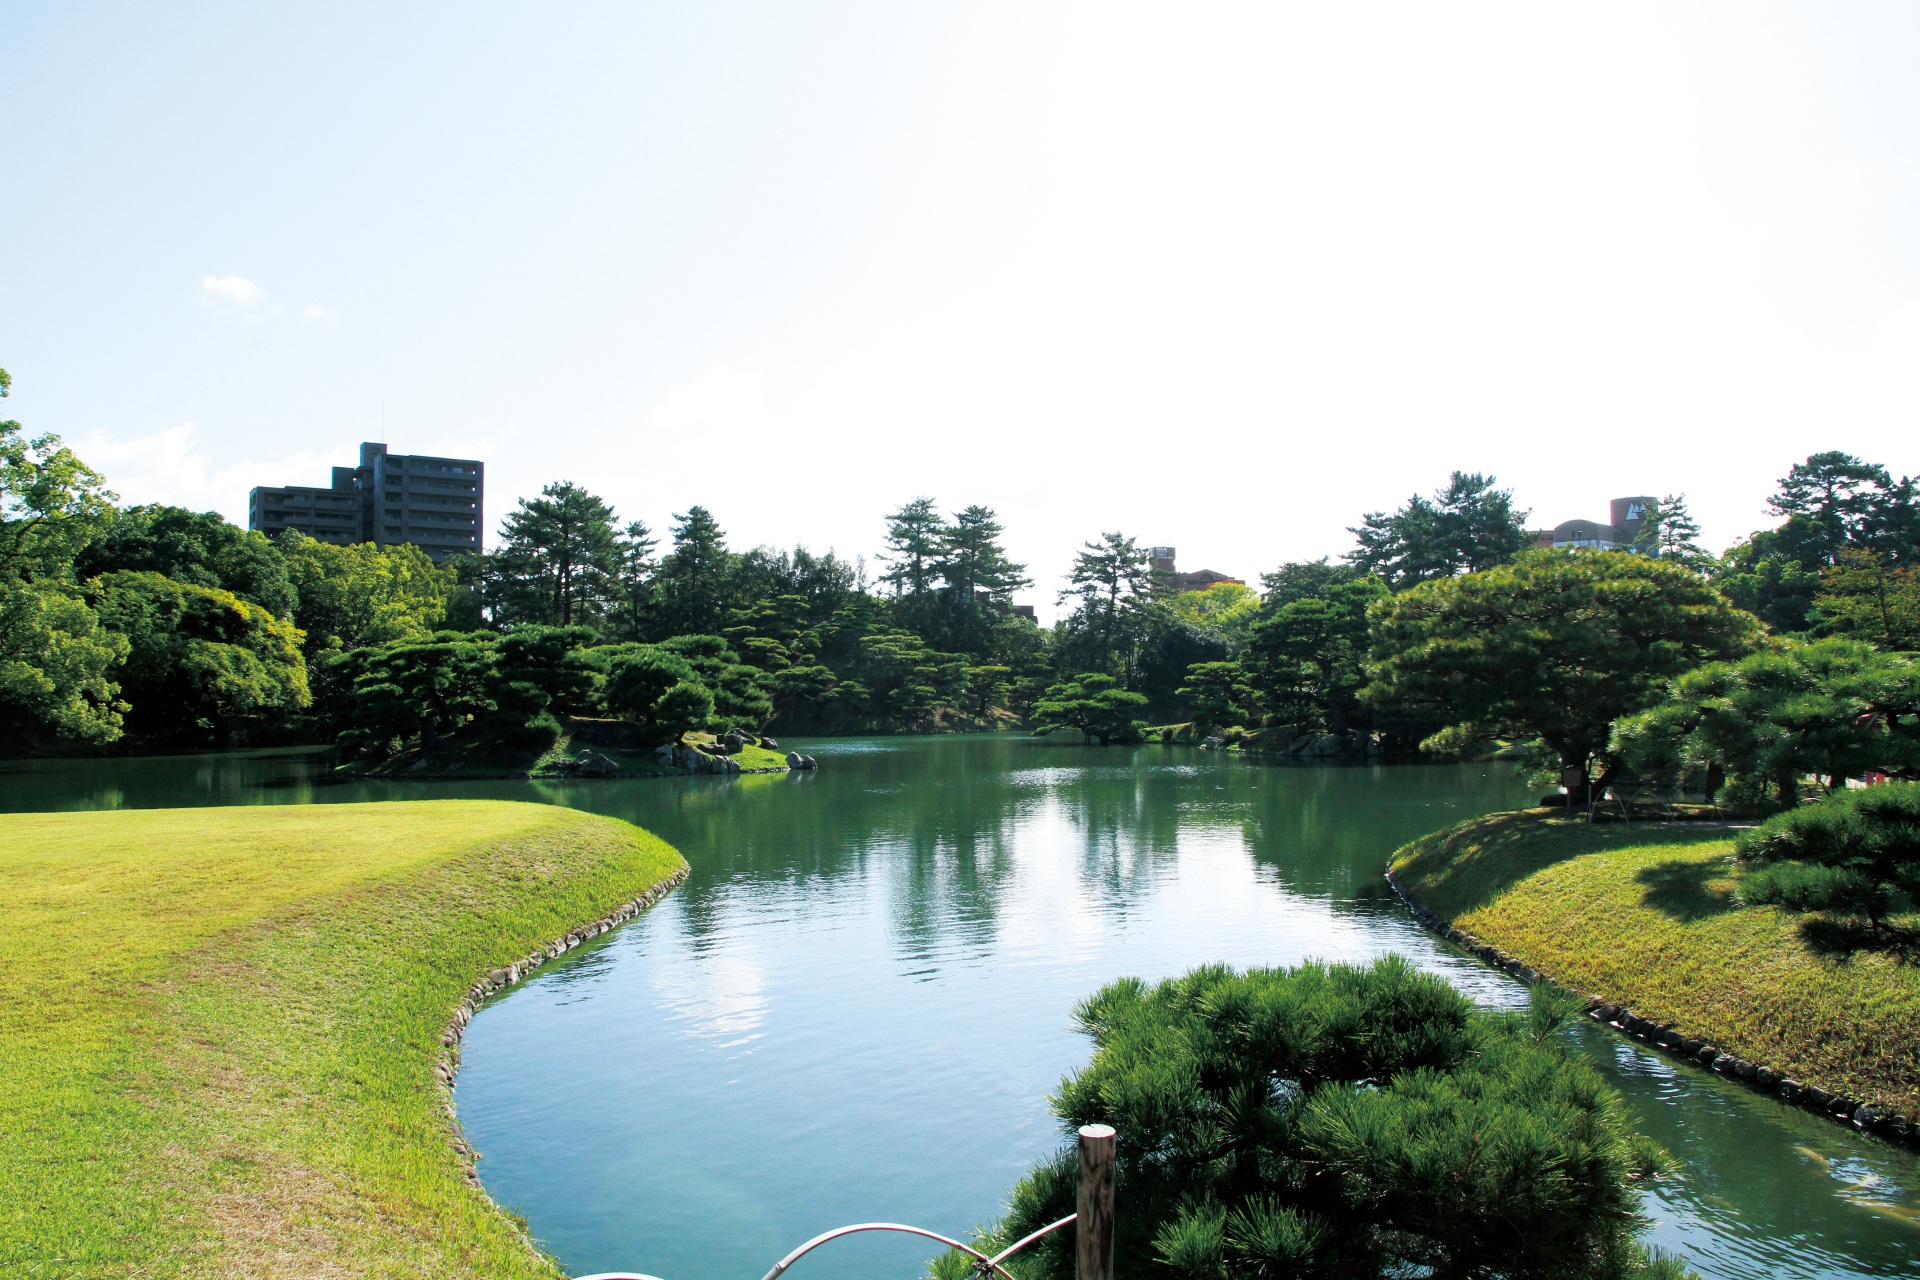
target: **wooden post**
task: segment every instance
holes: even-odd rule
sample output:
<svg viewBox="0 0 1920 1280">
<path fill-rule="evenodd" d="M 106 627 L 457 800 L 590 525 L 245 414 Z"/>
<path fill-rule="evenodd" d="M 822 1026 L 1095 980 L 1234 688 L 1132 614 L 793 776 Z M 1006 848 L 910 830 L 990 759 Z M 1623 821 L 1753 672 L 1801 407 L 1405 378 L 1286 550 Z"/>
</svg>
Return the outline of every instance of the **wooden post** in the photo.
<svg viewBox="0 0 1920 1280">
<path fill-rule="evenodd" d="M 1075 1232 L 1076 1236 L 1076 1280 L 1114 1280 L 1115 1131 L 1110 1125 L 1096 1124 L 1079 1127 L 1078 1133 L 1078 1178 Z"/>
</svg>

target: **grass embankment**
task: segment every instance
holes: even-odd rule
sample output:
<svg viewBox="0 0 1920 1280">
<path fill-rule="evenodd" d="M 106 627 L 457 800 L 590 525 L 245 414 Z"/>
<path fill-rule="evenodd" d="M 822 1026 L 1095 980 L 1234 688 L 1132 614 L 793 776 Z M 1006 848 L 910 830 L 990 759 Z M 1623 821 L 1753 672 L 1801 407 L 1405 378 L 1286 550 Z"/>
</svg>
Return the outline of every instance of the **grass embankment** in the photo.
<svg viewBox="0 0 1920 1280">
<path fill-rule="evenodd" d="M 624 822 L 551 806 L 481 801 L 0 815 L 0 964 L 0 1050 L 8 1069 L 0 1109 L 0 1275 L 34 1277 L 556 1277 L 509 1218 L 467 1182 L 433 1069 L 450 1012 L 476 977 L 550 942 L 674 873 L 685 864 L 671 847 Z"/>
<path fill-rule="evenodd" d="M 1416 841 L 1395 853 L 1391 869 L 1405 892 L 1456 927 L 1512 955 L 1562 986 L 1615 1003 L 1789 1077 L 1913 1116 L 1920 1113 L 1920 966 L 1874 946 L 1871 936 L 1767 907 L 1742 907 L 1734 894 L 1743 871 L 1732 860 L 1732 835 L 1722 826 L 1705 832 L 1696 824 L 1593 825 L 1535 810 L 1473 820 Z M 1920 920 L 1910 916 L 1895 922 L 1910 929 Z"/>
</svg>

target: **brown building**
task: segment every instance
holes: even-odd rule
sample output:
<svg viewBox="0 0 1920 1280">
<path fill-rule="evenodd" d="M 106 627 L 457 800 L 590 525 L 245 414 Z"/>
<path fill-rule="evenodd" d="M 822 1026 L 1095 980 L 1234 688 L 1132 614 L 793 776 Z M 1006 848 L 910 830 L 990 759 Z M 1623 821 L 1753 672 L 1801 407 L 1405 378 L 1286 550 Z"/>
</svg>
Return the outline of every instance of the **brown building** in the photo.
<svg viewBox="0 0 1920 1280">
<path fill-rule="evenodd" d="M 1169 591 L 1179 593 L 1205 590 L 1222 582 L 1245 586 L 1245 581 L 1214 571 L 1205 569 L 1181 572 L 1176 569 L 1176 548 L 1169 546 L 1158 546 L 1149 548 L 1153 572 L 1164 581 Z"/>
<path fill-rule="evenodd" d="M 1654 510 L 1657 499 L 1645 495 L 1613 499 L 1610 505 L 1610 522 L 1604 523 L 1581 519 L 1565 521 L 1551 529 L 1528 531 L 1536 546 L 1561 548 L 1632 549 L 1637 539 L 1648 527 L 1648 517 Z"/>
</svg>

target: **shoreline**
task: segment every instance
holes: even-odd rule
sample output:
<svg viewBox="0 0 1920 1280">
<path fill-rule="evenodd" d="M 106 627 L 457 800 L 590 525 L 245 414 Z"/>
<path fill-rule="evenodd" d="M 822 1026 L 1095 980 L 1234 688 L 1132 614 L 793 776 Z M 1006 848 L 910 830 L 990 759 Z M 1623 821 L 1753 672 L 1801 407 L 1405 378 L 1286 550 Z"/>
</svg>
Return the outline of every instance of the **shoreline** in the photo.
<svg viewBox="0 0 1920 1280">
<path fill-rule="evenodd" d="M 1487 821 L 1484 817 L 1461 823 L 1404 845 L 1391 855 L 1383 873 L 1390 887 L 1418 922 L 1443 940 L 1531 986 L 1545 984 L 1584 1000 L 1584 1015 L 1689 1066 L 1744 1084 L 1756 1091 L 1819 1114 L 1859 1131 L 1907 1148 L 1920 1147 L 1920 1125 L 1897 1109 L 1879 1106 L 1721 1049 L 1705 1036 L 1692 1034 L 1675 1021 L 1660 1021 L 1642 1016 L 1612 996 L 1593 994 L 1464 929 L 1427 907 L 1404 883 L 1395 869 L 1418 846 Z M 1517 814 L 1502 814 L 1491 818 L 1511 818 Z M 1687 823 L 1695 831 L 1703 824 Z"/>
<path fill-rule="evenodd" d="M 681 867 L 600 917 L 572 929 L 553 942 L 503 966 L 495 967 L 469 987 L 460 1002 L 454 1006 L 441 1037 L 442 1052 L 433 1062 L 432 1073 L 441 1094 L 443 1111 L 452 1126 L 451 1147 L 461 1164 L 463 1180 L 476 1189 L 504 1215 L 506 1211 L 486 1193 L 477 1172 L 478 1154 L 466 1138 L 458 1117 L 454 1093 L 460 1064 L 460 1048 L 466 1028 L 488 999 L 505 992 L 546 963 L 639 917 L 689 878 L 690 868 L 683 862 Z"/>
<path fill-rule="evenodd" d="M 630 823 L 565 807 L 509 801 L 425 799 L 354 803 L 10 813 L 0 837 L 18 928 L 0 947 L 18 981 L 17 998 L 0 1006 L 0 1048 L 27 1064 L 0 1109 L 14 1140 L 0 1160 L 0 1185 L 17 1209 L 0 1226 L 0 1255 L 25 1277 L 219 1274 L 429 1274 L 473 1280 L 559 1280 L 562 1270 L 479 1182 L 475 1151 L 454 1105 L 462 1039 L 475 1011 L 547 963 L 643 915 L 689 877 L 678 850 Z M 69 950 L 96 957 L 85 965 L 49 965 L 44 957 Z"/>
</svg>

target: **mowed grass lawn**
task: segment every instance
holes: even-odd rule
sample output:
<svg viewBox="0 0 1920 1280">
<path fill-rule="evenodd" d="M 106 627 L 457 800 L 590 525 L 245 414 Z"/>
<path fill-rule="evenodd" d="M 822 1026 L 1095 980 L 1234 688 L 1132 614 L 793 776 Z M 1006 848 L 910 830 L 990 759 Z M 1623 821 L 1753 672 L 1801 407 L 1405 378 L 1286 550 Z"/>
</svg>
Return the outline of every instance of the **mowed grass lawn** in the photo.
<svg viewBox="0 0 1920 1280">
<path fill-rule="evenodd" d="M 1771 907 L 1742 907 L 1734 894 L 1742 871 L 1732 862 L 1733 834 L 1718 824 L 1588 824 L 1535 810 L 1476 819 L 1414 842 L 1394 854 L 1393 872 L 1405 890 L 1435 913 L 1569 988 L 1618 1004 L 1794 1078 L 1915 1116 L 1920 1113 L 1920 967 L 1870 943 L 1864 929 L 1851 931 Z M 1912 929 L 1920 920 L 1908 915 L 1895 923 Z"/>
<path fill-rule="evenodd" d="M 559 807 L 489 801 L 422 802 L 0 815 L 0 1227 L 0 1274 L 9 1277 L 552 1277 L 558 1273 L 511 1220 L 465 1182 L 432 1070 L 450 1013 L 473 980 L 629 900 L 684 865 L 674 849 L 630 824 Z"/>
</svg>

